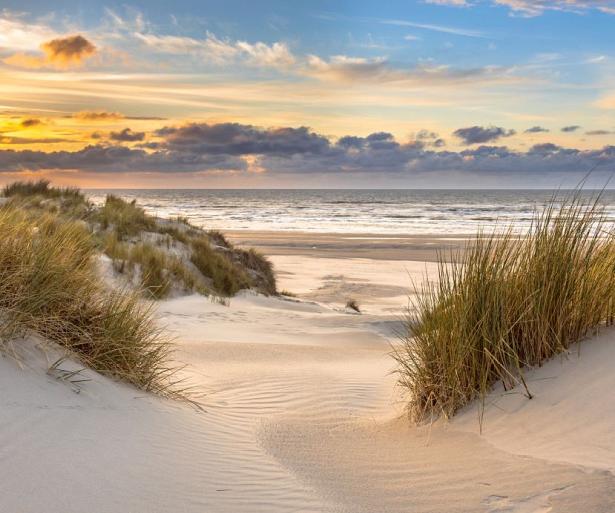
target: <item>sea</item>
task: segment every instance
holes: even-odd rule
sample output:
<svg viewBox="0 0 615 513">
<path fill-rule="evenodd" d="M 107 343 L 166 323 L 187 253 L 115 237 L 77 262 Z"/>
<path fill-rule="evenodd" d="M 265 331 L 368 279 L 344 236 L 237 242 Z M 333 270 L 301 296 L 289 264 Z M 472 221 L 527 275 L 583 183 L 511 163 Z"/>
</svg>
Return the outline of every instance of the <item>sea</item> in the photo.
<svg viewBox="0 0 615 513">
<path fill-rule="evenodd" d="M 148 213 L 162 217 L 186 216 L 193 224 L 209 229 L 232 230 L 296 231 L 330 233 L 399 234 L 428 234 L 449 235 L 474 233 L 479 229 L 489 230 L 502 228 L 513 222 L 517 230 L 523 230 L 530 226 L 533 214 L 549 203 L 555 197 L 561 199 L 571 197 L 572 191 L 524 190 L 345 190 L 222 189 L 117 189 L 111 190 L 91 189 L 85 191 L 94 203 L 103 203 L 107 194 L 114 194 L 129 200 L 135 199 Z M 615 226 L 615 190 L 586 191 L 581 194 L 585 201 L 592 201 L 598 196 L 611 227 Z"/>
</svg>

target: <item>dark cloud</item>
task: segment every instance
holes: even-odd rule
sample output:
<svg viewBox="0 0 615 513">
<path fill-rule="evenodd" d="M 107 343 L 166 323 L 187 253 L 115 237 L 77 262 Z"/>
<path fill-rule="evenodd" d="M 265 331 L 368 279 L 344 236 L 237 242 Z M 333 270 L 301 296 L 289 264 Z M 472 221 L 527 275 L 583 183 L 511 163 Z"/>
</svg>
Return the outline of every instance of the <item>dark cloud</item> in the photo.
<svg viewBox="0 0 615 513">
<path fill-rule="evenodd" d="M 317 154 L 329 149 L 330 143 L 327 138 L 310 131 L 307 127 L 292 128 L 288 127 L 267 129 L 262 129 L 254 126 L 235 123 L 208 124 L 204 123 L 192 123 L 178 127 L 165 127 L 157 131 L 156 135 L 164 138 L 164 142 L 159 146 L 168 150 L 196 153 L 240 155 L 266 154 L 280 156 L 289 156 L 296 154 L 312 153 Z"/>
<path fill-rule="evenodd" d="M 33 55 L 29 53 L 20 52 L 9 56 L 3 59 L 3 62 L 12 66 L 35 69 L 40 68 L 49 68 L 64 69 L 80 66 L 84 60 L 95 54 L 97 50 L 94 44 L 80 34 L 70 36 L 57 38 L 43 43 L 40 46 L 43 55 Z"/>
<path fill-rule="evenodd" d="M 42 120 L 41 120 L 37 118 L 27 118 L 29 119 L 25 119 L 21 122 L 21 126 L 25 128 L 29 128 L 35 126 L 37 126 L 43 124 Z"/>
<path fill-rule="evenodd" d="M 110 139 L 115 141 L 122 142 L 131 142 L 142 141 L 145 137 L 145 132 L 133 132 L 130 128 L 126 128 L 118 132 L 110 132 Z"/>
<path fill-rule="evenodd" d="M 591 136 L 595 136 L 606 135 L 615 134 L 615 132 L 610 131 L 606 130 L 593 130 L 585 132 L 585 134 Z"/>
<path fill-rule="evenodd" d="M 126 119 L 131 120 L 163 120 L 167 118 L 148 116 L 126 116 L 120 112 L 100 111 L 80 111 L 68 116 L 82 121 L 95 122 L 99 121 L 104 122 L 109 122 Z"/>
<path fill-rule="evenodd" d="M 114 121 L 124 119 L 124 115 L 118 112 L 100 111 L 81 111 L 74 113 L 71 117 L 76 119 L 84 121 Z"/>
<path fill-rule="evenodd" d="M 80 34 L 66 37 L 54 39 L 50 41 L 43 43 L 41 47 L 50 62 L 68 65 L 75 63 L 78 64 L 85 58 L 90 56 L 96 52 L 96 46 Z"/>
<path fill-rule="evenodd" d="M 538 144 L 525 151 L 513 150 L 505 146 L 480 144 L 460 151 L 436 149 L 438 139 L 398 141 L 389 132 L 376 132 L 364 137 L 348 135 L 335 141 L 316 133 L 305 127 L 264 129 L 249 125 L 225 123 L 221 124 L 195 124 L 161 128 L 136 147 L 128 147 L 117 144 L 102 144 L 88 146 L 78 151 L 62 151 L 48 152 L 28 150 L 0 150 L 0 172 L 49 169 L 82 170 L 92 172 L 144 172 L 179 173 L 219 171 L 236 173 L 246 172 L 255 162 L 259 169 L 271 175 L 313 173 L 375 176 L 378 172 L 401 176 L 426 173 L 448 172 L 484 175 L 523 176 L 550 173 L 583 173 L 597 165 L 602 169 L 615 168 L 615 145 L 593 150 L 567 148 L 551 143 Z"/>
<path fill-rule="evenodd" d="M 471 127 L 461 128 L 455 131 L 454 135 L 461 139 L 466 144 L 477 144 L 495 141 L 503 137 L 508 137 L 516 134 L 516 130 L 507 130 L 501 127 L 491 126 L 489 127 L 473 126 Z"/>
<path fill-rule="evenodd" d="M 439 148 L 446 146 L 446 143 L 444 139 L 440 138 L 439 138 L 432 142 L 432 144 L 433 146 Z"/>
<path fill-rule="evenodd" d="M 419 140 L 423 140 L 438 139 L 439 135 L 437 133 L 427 130 L 420 130 L 416 135 L 416 139 Z"/>
<path fill-rule="evenodd" d="M 162 172 L 166 173 L 189 172 L 212 170 L 243 170 L 247 167 L 243 159 L 221 155 L 199 155 L 169 152 L 158 152 L 148 153 L 141 149 L 134 149 L 123 146 L 90 145 L 81 150 L 72 152 L 68 151 L 45 152 L 30 150 L 17 151 L 11 150 L 0 150 L 0 172 L 10 172 L 28 170 L 35 171 L 45 169 L 78 170 L 98 172 Z"/>
<path fill-rule="evenodd" d="M 567 133 L 574 132 L 580 129 L 582 127 L 578 125 L 569 125 L 571 126 L 566 126 L 561 128 L 561 131 Z"/>
<path fill-rule="evenodd" d="M 525 130 L 525 133 L 545 133 L 549 132 L 549 129 L 544 128 L 540 126 L 534 126 Z"/>
</svg>

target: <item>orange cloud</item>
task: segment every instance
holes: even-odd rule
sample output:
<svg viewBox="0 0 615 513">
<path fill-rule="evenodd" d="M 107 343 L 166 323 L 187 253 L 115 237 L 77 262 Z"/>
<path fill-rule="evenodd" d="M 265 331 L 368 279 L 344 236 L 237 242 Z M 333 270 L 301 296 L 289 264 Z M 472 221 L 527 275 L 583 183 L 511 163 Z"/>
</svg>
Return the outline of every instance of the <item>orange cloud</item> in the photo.
<svg viewBox="0 0 615 513">
<path fill-rule="evenodd" d="M 79 66 L 89 57 L 95 54 L 97 50 L 95 45 L 81 35 L 74 35 L 61 38 L 58 38 L 42 43 L 40 47 L 44 55 L 39 56 L 22 53 L 16 53 L 4 59 L 3 62 L 10 65 L 23 68 L 35 69 L 49 67 L 60 69 L 66 69 Z"/>
<path fill-rule="evenodd" d="M 27 118 L 21 121 L 21 127 L 25 128 L 29 128 L 43 124 L 43 120 L 36 118 Z"/>
<path fill-rule="evenodd" d="M 73 114 L 73 118 L 83 121 L 112 121 L 124 119 L 124 115 L 118 112 L 98 111 L 81 111 Z"/>
</svg>

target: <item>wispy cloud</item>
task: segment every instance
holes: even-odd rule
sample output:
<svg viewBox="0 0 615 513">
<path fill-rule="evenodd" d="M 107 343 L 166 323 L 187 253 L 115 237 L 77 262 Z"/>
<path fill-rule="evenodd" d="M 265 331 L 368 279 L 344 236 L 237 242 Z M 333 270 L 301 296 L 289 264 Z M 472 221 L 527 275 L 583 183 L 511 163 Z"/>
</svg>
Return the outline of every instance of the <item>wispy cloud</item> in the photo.
<svg viewBox="0 0 615 513">
<path fill-rule="evenodd" d="M 460 36 L 475 38 L 489 38 L 489 35 L 480 31 L 456 27 L 432 24 L 421 23 L 398 19 L 382 19 L 379 23 L 390 25 L 408 27 L 449 34 Z"/>
<path fill-rule="evenodd" d="M 179 55 L 197 55 L 217 64 L 229 64 L 236 59 L 241 59 L 245 62 L 258 66 L 277 68 L 283 68 L 292 65 L 296 60 L 285 42 L 276 42 L 269 44 L 262 42 L 251 43 L 239 40 L 233 41 L 226 39 L 221 39 L 208 32 L 203 40 L 189 37 L 169 35 L 160 35 L 145 33 L 135 33 L 134 37 L 155 52 Z"/>
<path fill-rule="evenodd" d="M 540 16 L 544 11 L 552 10 L 574 12 L 581 12 L 594 9 L 611 14 L 615 14 L 615 0 L 494 0 L 495 4 L 506 6 L 510 8 L 512 12 L 529 17 Z"/>
<path fill-rule="evenodd" d="M 519 80 L 508 69 L 490 66 L 463 69 L 442 65 L 420 63 L 414 66 L 395 66 L 385 57 L 364 58 L 339 55 L 325 59 L 311 54 L 307 60 L 307 64 L 304 73 L 317 78 L 342 82 L 387 83 L 394 83 L 418 86 L 447 86 L 455 84 L 472 83 L 492 83 Z"/>
<path fill-rule="evenodd" d="M 470 5 L 470 3 L 466 0 L 423 0 L 426 1 L 424 2 L 429 4 L 444 5 L 460 7 L 465 7 Z"/>
</svg>

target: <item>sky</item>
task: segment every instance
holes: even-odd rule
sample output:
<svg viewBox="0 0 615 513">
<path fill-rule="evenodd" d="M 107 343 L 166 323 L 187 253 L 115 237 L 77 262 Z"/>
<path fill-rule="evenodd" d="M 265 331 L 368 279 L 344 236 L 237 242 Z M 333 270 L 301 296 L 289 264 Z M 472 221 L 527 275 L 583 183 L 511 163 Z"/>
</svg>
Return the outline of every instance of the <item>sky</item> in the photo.
<svg viewBox="0 0 615 513">
<path fill-rule="evenodd" d="M 58 184 L 84 187 L 229 188 L 542 188 L 574 186 L 589 173 L 589 184 L 604 186 L 615 171 L 615 0 L 524 0 L 258 1 L 79 1 L 0 0 L 0 183 L 44 177 Z"/>
</svg>

